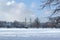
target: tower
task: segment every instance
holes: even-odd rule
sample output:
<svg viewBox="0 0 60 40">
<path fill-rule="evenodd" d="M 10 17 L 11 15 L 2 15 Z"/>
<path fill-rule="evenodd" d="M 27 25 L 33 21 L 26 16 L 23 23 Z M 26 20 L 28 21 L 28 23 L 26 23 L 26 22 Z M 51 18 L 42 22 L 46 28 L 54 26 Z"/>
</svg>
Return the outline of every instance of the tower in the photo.
<svg viewBox="0 0 60 40">
<path fill-rule="evenodd" d="M 25 26 L 26 28 L 27 21 L 25 16 Z"/>
<path fill-rule="evenodd" d="M 32 19 L 30 17 L 30 27 L 32 27 L 32 23 L 31 25 L 32 22 Z"/>
</svg>

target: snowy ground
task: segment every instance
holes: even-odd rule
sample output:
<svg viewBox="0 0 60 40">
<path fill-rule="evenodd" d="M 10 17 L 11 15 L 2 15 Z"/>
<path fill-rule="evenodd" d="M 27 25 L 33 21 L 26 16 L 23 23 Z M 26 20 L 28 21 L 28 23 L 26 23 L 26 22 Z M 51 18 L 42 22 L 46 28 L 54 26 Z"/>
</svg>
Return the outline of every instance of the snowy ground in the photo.
<svg viewBox="0 0 60 40">
<path fill-rule="evenodd" d="M 43 28 L 35 29 L 37 28 L 32 29 L 34 28 L 30 29 L 15 29 L 17 28 L 13 29 L 14 28 L 10 29 L 4 28 L 5 29 L 1 28 L 0 29 L 0 40 L 60 40 L 60 29 L 57 29 L 53 28 L 55 29 L 50 28 L 46 28 L 42 29 Z"/>
</svg>

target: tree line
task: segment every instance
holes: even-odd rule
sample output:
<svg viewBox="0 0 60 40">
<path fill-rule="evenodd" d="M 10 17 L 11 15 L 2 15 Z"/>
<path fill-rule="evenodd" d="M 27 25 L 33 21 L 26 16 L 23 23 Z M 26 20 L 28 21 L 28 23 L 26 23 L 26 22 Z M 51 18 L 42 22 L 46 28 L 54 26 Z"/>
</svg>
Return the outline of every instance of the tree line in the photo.
<svg viewBox="0 0 60 40">
<path fill-rule="evenodd" d="M 38 18 L 37 18 L 32 22 L 30 18 L 30 22 L 28 22 L 27 24 L 26 19 L 25 17 L 25 22 L 21 22 L 17 21 L 12 22 L 0 21 L 0 28 L 39 28 L 40 26 L 40 22 Z"/>
<path fill-rule="evenodd" d="M 17 21 L 12 22 L 0 21 L 0 28 L 60 28 L 60 17 L 56 17 L 50 18 L 48 22 L 42 23 L 40 21 L 38 17 L 32 22 L 31 20 L 33 19 L 30 19 L 30 23 L 29 21 L 27 24 L 26 19 L 25 17 L 25 22 L 21 22 Z"/>
</svg>

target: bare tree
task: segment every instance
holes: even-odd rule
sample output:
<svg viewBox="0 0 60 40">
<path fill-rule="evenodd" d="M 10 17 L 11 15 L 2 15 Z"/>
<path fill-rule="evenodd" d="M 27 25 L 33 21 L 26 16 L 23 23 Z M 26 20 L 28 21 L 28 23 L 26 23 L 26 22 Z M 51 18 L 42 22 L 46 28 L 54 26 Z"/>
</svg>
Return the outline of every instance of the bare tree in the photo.
<svg viewBox="0 0 60 40">
<path fill-rule="evenodd" d="M 34 26 L 37 28 L 41 27 L 40 26 L 40 22 L 38 18 L 39 17 L 37 17 L 34 22 Z"/>
<path fill-rule="evenodd" d="M 60 10 L 60 0 L 45 0 L 45 2 L 43 2 L 42 6 L 41 4 L 42 8 L 42 9 L 46 7 L 48 7 L 55 6 L 53 7 L 57 6 L 56 7 L 53 11 L 53 13 L 49 16 L 51 16 L 59 12 Z"/>
</svg>

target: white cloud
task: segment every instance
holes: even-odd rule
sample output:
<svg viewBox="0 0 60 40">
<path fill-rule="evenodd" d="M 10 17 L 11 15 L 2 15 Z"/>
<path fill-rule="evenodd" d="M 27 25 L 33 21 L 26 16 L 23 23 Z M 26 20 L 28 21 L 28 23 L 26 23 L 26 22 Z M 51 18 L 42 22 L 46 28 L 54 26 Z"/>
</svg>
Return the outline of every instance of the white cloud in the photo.
<svg viewBox="0 0 60 40">
<path fill-rule="evenodd" d="M 11 1 L 9 1 L 5 4 L 8 6 L 12 5 L 12 4 L 16 2 L 14 1 L 9 2 Z"/>
<path fill-rule="evenodd" d="M 43 17 L 47 17 L 51 15 L 52 14 L 52 10 L 46 9 L 43 11 L 43 15 L 46 15 Z"/>
<path fill-rule="evenodd" d="M 31 5 L 32 8 L 36 7 L 36 5 L 33 1 Z"/>
<path fill-rule="evenodd" d="M 6 5 L 9 5 L 7 6 L 11 5 L 11 2 L 7 2 Z"/>
<path fill-rule="evenodd" d="M 1 9 L 0 14 L 0 20 L 7 21 L 14 21 L 15 20 L 20 21 L 24 21 L 24 19 L 25 17 L 30 18 L 30 17 L 34 18 L 35 17 L 31 15 L 34 15 L 34 12 L 32 10 L 28 9 L 26 4 L 22 2 L 18 3 L 17 3 L 13 1 L 10 2 L 8 1 L 5 2 L 0 4 L 4 4 L 0 6 L 1 7 L 0 11 Z M 6 4 L 7 2 L 7 6 Z"/>
<path fill-rule="evenodd" d="M 45 14 L 49 14 L 53 11 L 50 10 L 45 10 Z"/>
</svg>

